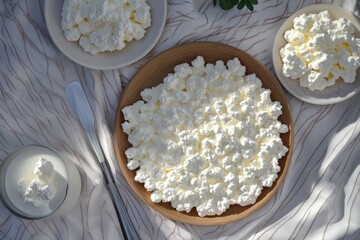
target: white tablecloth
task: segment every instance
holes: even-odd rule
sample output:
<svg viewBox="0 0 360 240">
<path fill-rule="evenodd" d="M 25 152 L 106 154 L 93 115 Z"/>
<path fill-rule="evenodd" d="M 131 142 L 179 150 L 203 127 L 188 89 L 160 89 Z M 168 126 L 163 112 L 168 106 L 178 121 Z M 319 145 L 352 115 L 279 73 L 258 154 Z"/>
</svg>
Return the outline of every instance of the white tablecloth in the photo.
<svg viewBox="0 0 360 240">
<path fill-rule="evenodd" d="M 80 169 L 83 179 L 83 186 L 81 199 L 70 212 L 63 216 L 44 220 L 31 221 L 16 217 L 0 202 L 0 239 L 122 239 L 121 231 L 110 198 L 102 181 L 102 175 L 83 130 L 69 109 L 64 94 L 65 85 L 72 80 L 80 80 L 102 126 L 99 133 L 106 155 L 113 160 L 113 169 L 116 173 L 118 184 L 133 222 L 143 239 L 327 239 L 360 239 L 360 93 L 347 101 L 333 105 L 319 106 L 304 103 L 287 93 L 295 123 L 294 153 L 286 179 L 274 197 L 262 208 L 242 220 L 222 226 L 206 227 L 194 226 L 172 221 L 150 209 L 134 195 L 123 178 L 116 163 L 112 143 L 113 123 L 118 100 L 121 92 L 136 71 L 150 59 L 165 50 L 181 44 L 197 41 L 210 41 L 228 44 L 248 52 L 273 71 L 271 51 L 276 32 L 284 21 L 295 11 L 305 6 L 317 3 L 329 3 L 347 8 L 359 13 L 355 0 L 298 1 L 282 0 L 260 0 L 254 11 L 232 9 L 228 12 L 212 6 L 211 0 L 168 0 L 168 15 L 164 31 L 160 40 L 153 50 L 141 61 L 117 71 L 94 71 L 80 66 L 67 59 L 52 43 L 45 24 L 41 0 L 4 0 L 0 4 L 0 162 L 17 147 L 29 144 L 39 144 L 53 148 L 73 161 Z"/>
</svg>

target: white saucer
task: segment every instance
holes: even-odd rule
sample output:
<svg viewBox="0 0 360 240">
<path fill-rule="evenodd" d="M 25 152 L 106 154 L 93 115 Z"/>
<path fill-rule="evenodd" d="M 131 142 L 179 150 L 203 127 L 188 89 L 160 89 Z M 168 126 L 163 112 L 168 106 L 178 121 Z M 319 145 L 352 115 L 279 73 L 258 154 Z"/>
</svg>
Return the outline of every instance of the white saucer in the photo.
<svg viewBox="0 0 360 240">
<path fill-rule="evenodd" d="M 276 36 L 273 47 L 273 62 L 275 71 L 278 78 L 282 84 L 292 95 L 305 102 L 320 105 L 324 105 L 337 103 L 348 99 L 360 91 L 360 68 L 358 69 L 355 82 L 350 84 L 348 83 L 344 83 L 342 79 L 336 80 L 336 84 L 326 88 L 322 91 L 312 91 L 306 88 L 300 86 L 299 80 L 293 80 L 282 75 L 282 61 L 279 52 L 282 47 L 287 43 L 283 36 L 285 32 L 293 27 L 293 19 L 302 14 L 318 13 L 325 10 L 328 10 L 333 20 L 343 17 L 351 21 L 355 28 L 355 32 L 354 35 L 358 38 L 360 38 L 360 23 L 352 13 L 342 8 L 326 4 L 317 4 L 315 5 L 308 6 L 296 12 L 285 21 L 279 30 Z"/>
<path fill-rule="evenodd" d="M 50 35 L 55 44 L 63 54 L 73 61 L 81 65 L 92 69 L 103 70 L 109 70 L 124 67 L 137 61 L 146 55 L 155 45 L 159 39 L 163 30 L 165 24 L 167 13 L 167 0 L 148 0 L 147 2 L 151 9 L 151 26 L 146 31 L 145 37 L 137 41 L 131 41 L 130 43 L 126 43 L 126 47 L 119 51 L 101 53 L 94 55 L 84 51 L 78 42 L 71 42 L 66 40 L 61 27 L 63 0 L 45 0 L 44 11 L 46 24 Z"/>
</svg>

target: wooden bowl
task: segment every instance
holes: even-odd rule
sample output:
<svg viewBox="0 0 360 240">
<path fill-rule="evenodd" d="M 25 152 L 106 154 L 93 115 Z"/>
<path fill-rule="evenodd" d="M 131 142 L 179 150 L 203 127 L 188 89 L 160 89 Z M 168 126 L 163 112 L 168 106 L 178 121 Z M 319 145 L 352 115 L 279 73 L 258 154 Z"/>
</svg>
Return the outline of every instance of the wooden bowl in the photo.
<svg viewBox="0 0 360 240">
<path fill-rule="evenodd" d="M 207 226 L 224 224 L 236 221 L 247 216 L 265 204 L 274 194 L 284 179 L 291 160 L 293 140 L 293 123 L 290 108 L 283 90 L 277 80 L 268 69 L 248 54 L 236 48 L 218 43 L 201 42 L 197 42 L 173 48 L 159 55 L 150 61 L 137 73 L 123 92 L 118 105 L 115 123 L 114 142 L 114 147 L 120 168 L 125 178 L 138 197 L 155 210 L 167 217 L 176 221 L 198 225 L 203 225 Z M 225 62 L 230 59 L 237 57 L 246 68 L 246 74 L 255 73 L 261 80 L 264 87 L 271 90 L 271 99 L 279 101 L 283 107 L 283 114 L 278 118 L 281 122 L 289 126 L 289 132 L 280 135 L 284 145 L 290 149 L 285 156 L 279 160 L 281 170 L 278 174 L 277 180 L 273 183 L 272 187 L 263 189 L 255 204 L 244 207 L 237 205 L 231 205 L 227 211 L 218 216 L 213 216 L 199 217 L 194 207 L 189 213 L 176 211 L 169 203 L 153 203 L 150 198 L 151 193 L 146 190 L 142 184 L 134 180 L 136 170 L 130 171 L 127 167 L 127 159 L 124 152 L 131 146 L 127 139 L 127 135 L 123 131 L 121 125 L 124 121 L 124 117 L 121 110 L 126 106 L 130 105 L 141 99 L 140 93 L 143 89 L 153 87 L 161 83 L 168 74 L 174 72 L 174 67 L 179 64 L 184 63 L 190 63 L 199 55 L 203 56 L 206 63 L 214 63 L 218 60 L 222 60 Z"/>
</svg>

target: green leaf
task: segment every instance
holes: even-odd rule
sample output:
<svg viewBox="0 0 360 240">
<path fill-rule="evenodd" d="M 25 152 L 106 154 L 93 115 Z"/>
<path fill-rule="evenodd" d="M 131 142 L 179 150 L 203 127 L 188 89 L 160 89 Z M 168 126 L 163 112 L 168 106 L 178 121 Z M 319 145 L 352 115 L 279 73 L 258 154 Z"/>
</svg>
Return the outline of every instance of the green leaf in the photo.
<svg viewBox="0 0 360 240">
<path fill-rule="evenodd" d="M 258 4 L 258 0 L 213 0 L 213 4 L 215 7 L 218 3 L 221 9 L 222 8 L 224 10 L 228 10 L 232 8 L 236 5 L 239 10 L 243 8 L 245 6 L 251 11 L 255 10 L 253 5 L 257 5 Z"/>
<path fill-rule="evenodd" d="M 253 5 L 249 2 L 247 1 L 246 0 L 245 4 L 250 11 L 253 11 L 254 9 Z"/>
<path fill-rule="evenodd" d="M 233 7 L 237 4 L 238 0 L 219 0 L 219 5 L 222 9 L 227 10 L 231 9 Z"/>
<path fill-rule="evenodd" d="M 238 4 L 237 7 L 240 11 L 243 7 L 244 9 L 245 4 L 245 0 L 241 0 Z"/>
</svg>

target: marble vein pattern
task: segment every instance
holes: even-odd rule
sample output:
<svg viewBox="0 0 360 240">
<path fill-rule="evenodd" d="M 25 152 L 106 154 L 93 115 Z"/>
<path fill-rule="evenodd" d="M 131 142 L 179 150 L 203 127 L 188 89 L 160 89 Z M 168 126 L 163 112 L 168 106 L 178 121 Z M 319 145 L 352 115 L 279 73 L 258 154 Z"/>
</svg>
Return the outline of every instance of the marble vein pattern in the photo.
<svg viewBox="0 0 360 240">
<path fill-rule="evenodd" d="M 197 41 L 212 41 L 231 45 L 248 52 L 273 71 L 271 52 L 275 34 L 287 17 L 302 7 L 317 3 L 327 3 L 348 8 L 359 14 L 359 2 L 355 0 L 302 0 L 298 1 L 282 0 L 260 0 L 254 11 L 232 9 L 226 12 L 213 7 L 210 0 L 168 0 L 168 16 L 163 34 L 155 48 L 141 60 L 127 67 L 110 71 L 95 71 L 80 66 L 67 59 L 52 43 L 46 27 L 43 11 L 44 0 L 1 0 L 0 5 L 0 162 L 17 147 L 29 144 L 39 144 L 50 147 L 67 157 L 79 167 L 82 176 L 83 186 L 80 200 L 70 212 L 64 216 L 34 221 L 26 220 L 16 217 L 0 202 L 0 239 L 94 239 L 123 239 L 110 197 L 103 183 L 103 179 L 94 154 L 79 123 L 70 110 L 65 99 L 64 88 L 71 80 L 80 80 L 95 112 L 100 126 L 98 133 L 107 157 L 112 160 L 112 168 L 134 226 L 144 240 L 181 239 L 326 239 L 360 239 L 360 93 L 347 101 L 333 105 L 319 106 L 304 103 L 287 93 L 292 110 L 295 127 L 294 132 L 295 142 L 293 157 L 286 179 L 274 197 L 260 210 L 237 222 L 221 226 L 201 227 L 171 221 L 146 206 L 134 195 L 122 176 L 116 162 L 112 144 L 114 116 L 120 94 L 132 77 L 144 64 L 162 51 L 181 44 Z"/>
</svg>

